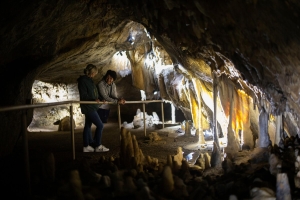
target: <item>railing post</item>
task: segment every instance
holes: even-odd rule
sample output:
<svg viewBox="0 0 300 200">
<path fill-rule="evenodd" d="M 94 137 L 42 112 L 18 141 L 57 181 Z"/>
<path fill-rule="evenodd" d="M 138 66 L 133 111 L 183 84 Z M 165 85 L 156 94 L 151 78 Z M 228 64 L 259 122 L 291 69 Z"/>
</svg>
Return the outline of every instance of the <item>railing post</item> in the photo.
<svg viewBox="0 0 300 200">
<path fill-rule="evenodd" d="M 161 106 L 162 120 L 162 128 L 164 128 L 164 110 L 163 101 L 161 102 Z"/>
<path fill-rule="evenodd" d="M 23 120 L 22 127 L 22 135 L 23 141 L 24 153 L 25 169 L 27 185 L 27 194 L 29 198 L 31 195 L 31 189 L 30 172 L 29 157 L 28 144 L 28 140 L 27 123 L 27 116 L 26 118 L 27 111 L 25 110 L 23 111 L 22 112 L 22 122 Z"/>
<path fill-rule="evenodd" d="M 71 102 L 70 109 L 70 122 L 71 132 L 71 136 L 72 152 L 72 157 L 74 161 L 75 159 L 75 144 L 74 131 L 73 116 L 73 105 Z"/>
<path fill-rule="evenodd" d="M 120 104 L 118 104 L 118 117 L 119 129 L 121 129 L 121 119 L 120 108 Z"/>
</svg>

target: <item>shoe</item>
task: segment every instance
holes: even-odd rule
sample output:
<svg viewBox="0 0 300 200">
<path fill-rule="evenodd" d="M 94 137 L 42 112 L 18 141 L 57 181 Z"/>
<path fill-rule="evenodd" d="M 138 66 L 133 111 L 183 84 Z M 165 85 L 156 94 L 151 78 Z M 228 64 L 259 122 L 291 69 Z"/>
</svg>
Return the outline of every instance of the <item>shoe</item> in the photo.
<svg viewBox="0 0 300 200">
<path fill-rule="evenodd" d="M 87 147 L 83 147 L 83 152 L 94 152 L 94 148 L 88 145 Z"/>
<path fill-rule="evenodd" d="M 106 152 L 110 150 L 103 145 L 101 145 L 95 148 L 95 152 Z"/>
</svg>

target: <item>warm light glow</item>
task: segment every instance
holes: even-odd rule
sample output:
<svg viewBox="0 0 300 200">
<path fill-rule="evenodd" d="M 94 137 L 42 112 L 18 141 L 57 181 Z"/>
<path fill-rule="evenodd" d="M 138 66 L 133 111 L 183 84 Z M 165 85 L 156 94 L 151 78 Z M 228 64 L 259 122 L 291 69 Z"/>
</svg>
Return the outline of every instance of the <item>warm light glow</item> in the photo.
<svg viewBox="0 0 300 200">
<path fill-rule="evenodd" d="M 111 66 L 114 66 L 111 68 L 118 72 L 121 76 L 122 77 L 124 77 L 132 73 L 131 70 L 131 65 L 129 60 L 126 55 L 126 52 L 124 51 L 118 51 L 118 52 L 114 54 L 111 60 Z"/>
<path fill-rule="evenodd" d="M 276 119 L 274 115 L 270 114 L 269 121 L 274 122 L 275 122 Z"/>
<path fill-rule="evenodd" d="M 237 97 L 236 97 L 234 102 L 235 104 L 233 112 L 232 121 L 232 127 L 235 131 L 237 134 L 239 130 L 243 131 L 244 129 L 244 125 L 248 123 L 249 119 L 249 112 L 250 98 L 252 98 L 248 95 L 242 90 L 237 90 Z"/>
<path fill-rule="evenodd" d="M 226 134 L 227 133 L 228 119 L 226 116 L 221 104 L 219 96 L 219 94 L 218 93 L 217 102 L 217 120 L 221 127 L 223 132 L 224 133 Z M 213 93 L 206 88 L 202 83 L 201 86 L 201 96 L 204 102 L 212 111 L 214 110 L 213 105 Z"/>
</svg>

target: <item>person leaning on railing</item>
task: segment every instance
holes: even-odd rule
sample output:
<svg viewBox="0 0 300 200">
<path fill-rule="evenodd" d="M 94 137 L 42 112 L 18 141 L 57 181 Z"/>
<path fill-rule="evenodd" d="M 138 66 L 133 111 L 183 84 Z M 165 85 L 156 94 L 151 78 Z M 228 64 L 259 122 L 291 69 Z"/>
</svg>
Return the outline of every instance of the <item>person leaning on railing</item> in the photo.
<svg viewBox="0 0 300 200">
<path fill-rule="evenodd" d="M 108 70 L 101 80 L 97 85 L 98 90 L 99 92 L 99 96 L 101 100 L 107 102 L 111 102 L 115 104 L 125 104 L 125 99 L 121 98 L 118 98 L 118 96 L 116 86 L 114 82 L 114 80 L 116 80 L 117 75 L 115 71 L 111 70 Z M 110 109 L 110 105 L 108 104 L 102 104 L 101 106 L 100 104 L 98 111 L 97 111 L 103 123 L 107 123 L 107 122 L 109 115 Z"/>
<path fill-rule="evenodd" d="M 102 134 L 103 128 L 103 124 L 97 112 L 99 105 L 95 104 L 80 104 L 81 111 L 85 116 L 85 123 L 83 131 L 83 152 L 105 152 L 110 150 L 101 144 Z M 98 90 L 93 80 L 94 77 L 98 74 L 98 70 L 96 66 L 92 64 L 88 64 L 84 70 L 85 75 L 81 75 L 77 80 L 78 82 L 78 86 L 80 101 L 95 101 L 100 103 Z M 91 127 L 95 123 L 96 128 L 93 140 L 92 138 L 92 132 Z"/>
</svg>

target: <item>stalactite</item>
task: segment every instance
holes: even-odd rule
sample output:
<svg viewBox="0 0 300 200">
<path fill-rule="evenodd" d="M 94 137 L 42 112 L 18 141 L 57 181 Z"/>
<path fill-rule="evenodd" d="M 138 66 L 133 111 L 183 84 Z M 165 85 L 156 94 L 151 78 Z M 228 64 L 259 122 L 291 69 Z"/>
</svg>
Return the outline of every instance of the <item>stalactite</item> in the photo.
<svg viewBox="0 0 300 200">
<path fill-rule="evenodd" d="M 199 129 L 199 104 L 197 100 L 197 95 L 193 92 L 197 89 L 193 88 L 196 86 L 194 84 L 190 83 L 189 86 L 189 88 L 187 92 L 188 92 L 190 105 L 191 115 L 192 113 L 193 124 L 196 129 Z"/>
<path fill-rule="evenodd" d="M 213 75 L 213 108 L 214 106 L 213 113 L 213 129 L 214 137 L 214 141 L 216 144 L 218 148 L 219 149 L 220 149 L 219 138 L 218 139 L 217 122 L 217 98 L 218 88 L 217 90 L 218 86 L 218 78 L 216 73 L 214 70 Z"/>
<path fill-rule="evenodd" d="M 199 144 L 203 144 L 205 143 L 204 134 L 203 136 L 202 119 L 202 108 L 201 93 L 201 81 L 198 79 L 192 79 L 192 80 L 195 90 L 197 98 L 198 106 L 198 121 L 196 122 L 197 124 L 197 132 L 199 132 L 195 135 L 198 135 L 198 142 Z"/>
<path fill-rule="evenodd" d="M 237 90 L 236 94 L 237 96 L 235 100 L 235 104 L 234 107 L 236 110 L 235 116 L 236 114 L 235 123 L 235 127 L 234 129 L 236 133 L 239 133 L 240 130 L 241 132 L 241 136 L 244 138 L 239 138 L 243 140 L 241 140 L 241 144 L 251 147 L 253 146 L 253 135 L 251 130 L 250 129 L 250 102 L 250 97 L 242 90 Z M 241 137 L 237 134 L 236 134 L 236 138 Z"/>
<path fill-rule="evenodd" d="M 233 116 L 234 102 L 233 93 L 233 89 L 231 85 L 229 85 L 228 88 L 228 93 L 230 93 L 230 97 L 229 102 L 230 102 L 229 119 L 228 127 L 227 131 L 228 131 L 227 135 L 228 143 L 226 149 L 225 147 L 225 151 L 227 154 L 229 153 L 233 155 L 237 153 L 239 149 L 239 144 L 236 137 L 235 138 L 235 133 L 233 129 L 232 128 L 232 120 Z"/>
<path fill-rule="evenodd" d="M 264 148 L 268 146 L 270 142 L 270 140 L 268 132 L 268 120 L 269 116 L 263 106 L 261 109 L 261 111 L 259 117 L 259 132 L 258 147 Z"/>
<path fill-rule="evenodd" d="M 161 98 L 163 99 L 170 100 L 170 98 L 168 96 L 166 86 L 164 83 L 164 78 L 163 74 L 160 74 L 158 78 L 158 84 Z"/>
<path fill-rule="evenodd" d="M 175 124 L 176 122 L 175 110 L 175 106 L 171 103 L 171 115 L 172 123 Z"/>
<path fill-rule="evenodd" d="M 278 145 L 280 141 L 281 136 L 282 124 L 282 115 L 278 115 L 277 117 L 276 115 L 276 127 L 275 140 L 274 144 L 277 144 Z"/>
<path fill-rule="evenodd" d="M 127 58 L 128 58 L 130 62 L 132 67 L 131 66 L 132 72 L 132 79 L 133 85 L 141 90 L 145 90 L 145 87 L 143 79 L 143 69 L 142 71 L 143 64 L 140 59 L 142 58 L 137 58 L 136 60 L 136 51 L 126 51 Z"/>
</svg>

